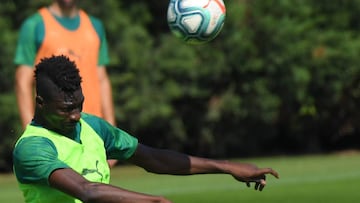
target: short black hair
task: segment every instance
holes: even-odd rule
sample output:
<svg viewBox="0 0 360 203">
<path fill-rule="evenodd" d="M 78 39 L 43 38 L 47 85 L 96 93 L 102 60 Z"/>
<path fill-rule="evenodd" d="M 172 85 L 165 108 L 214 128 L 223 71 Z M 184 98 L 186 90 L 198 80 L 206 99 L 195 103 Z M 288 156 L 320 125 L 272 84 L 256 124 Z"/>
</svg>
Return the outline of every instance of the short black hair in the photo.
<svg viewBox="0 0 360 203">
<path fill-rule="evenodd" d="M 50 86 L 56 86 L 58 90 L 69 93 L 73 92 L 81 88 L 81 77 L 74 61 L 72 61 L 66 56 L 62 55 L 54 56 L 43 58 L 35 67 L 35 71 L 36 93 L 39 95 L 49 94 L 46 92 L 49 91 Z"/>
</svg>

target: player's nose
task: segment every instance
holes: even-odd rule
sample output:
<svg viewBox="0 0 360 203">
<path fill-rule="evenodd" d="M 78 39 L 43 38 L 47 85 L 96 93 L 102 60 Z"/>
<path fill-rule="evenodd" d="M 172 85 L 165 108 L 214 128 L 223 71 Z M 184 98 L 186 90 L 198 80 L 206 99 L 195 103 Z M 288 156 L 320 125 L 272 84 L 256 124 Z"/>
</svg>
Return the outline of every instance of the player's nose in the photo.
<svg viewBox="0 0 360 203">
<path fill-rule="evenodd" d="M 74 109 L 70 114 L 69 116 L 70 120 L 74 121 L 76 122 L 80 120 L 81 116 L 81 111 L 78 109 Z"/>
</svg>

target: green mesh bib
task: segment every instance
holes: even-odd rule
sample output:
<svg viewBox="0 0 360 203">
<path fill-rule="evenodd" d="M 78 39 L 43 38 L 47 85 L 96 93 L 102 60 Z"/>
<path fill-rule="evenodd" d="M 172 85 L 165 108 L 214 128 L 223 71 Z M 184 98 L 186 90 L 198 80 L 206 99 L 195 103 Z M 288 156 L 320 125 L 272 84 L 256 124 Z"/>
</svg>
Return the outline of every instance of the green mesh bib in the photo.
<svg viewBox="0 0 360 203">
<path fill-rule="evenodd" d="M 95 182 L 109 183 L 110 179 L 110 170 L 106 158 L 106 154 L 103 141 L 100 137 L 84 120 L 80 119 L 81 128 L 80 137 L 81 143 L 78 143 L 66 137 L 43 128 L 29 125 L 19 140 L 25 137 L 34 136 L 41 136 L 50 139 L 54 144 L 57 150 L 59 159 L 69 165 L 74 170 L 90 181 Z M 18 183 L 24 195 L 26 203 L 59 203 L 82 202 L 78 200 L 46 185 L 32 184 L 24 184 Z"/>
</svg>

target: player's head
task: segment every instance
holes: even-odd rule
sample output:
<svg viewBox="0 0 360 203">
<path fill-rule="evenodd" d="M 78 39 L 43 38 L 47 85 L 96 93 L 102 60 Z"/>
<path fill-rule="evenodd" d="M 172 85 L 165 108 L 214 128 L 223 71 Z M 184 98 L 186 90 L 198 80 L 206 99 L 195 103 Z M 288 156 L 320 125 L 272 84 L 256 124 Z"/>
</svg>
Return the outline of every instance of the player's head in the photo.
<svg viewBox="0 0 360 203">
<path fill-rule="evenodd" d="M 69 58 L 63 55 L 58 56 L 53 56 L 48 58 L 44 58 L 36 65 L 35 70 L 36 91 L 37 95 L 39 95 L 45 98 L 49 97 L 53 94 L 59 92 L 63 92 L 68 94 L 72 93 L 81 88 L 81 78 L 79 74 L 79 71 L 76 66 L 74 62 L 69 60 Z"/>
<path fill-rule="evenodd" d="M 66 56 L 61 55 L 59 56 L 53 56 L 48 58 L 44 58 L 35 66 L 36 98 L 36 108 L 35 121 L 47 128 L 54 130 L 61 133 L 68 133 L 74 130 L 76 124 L 79 120 L 84 98 L 81 87 L 81 78 L 78 70 L 74 62 L 69 60 Z"/>
</svg>

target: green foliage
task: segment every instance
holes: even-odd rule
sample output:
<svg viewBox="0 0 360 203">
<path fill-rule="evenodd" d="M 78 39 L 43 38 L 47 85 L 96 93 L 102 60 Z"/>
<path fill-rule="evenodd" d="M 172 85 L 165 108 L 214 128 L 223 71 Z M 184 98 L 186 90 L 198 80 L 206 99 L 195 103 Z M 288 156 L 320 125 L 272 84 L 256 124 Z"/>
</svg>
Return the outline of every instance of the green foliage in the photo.
<svg viewBox="0 0 360 203">
<path fill-rule="evenodd" d="M 15 108 L 16 101 L 15 97 L 13 93 L 1 93 L 0 102 L 1 113 L 0 120 L 0 128 L 1 132 L 0 137 L 0 171 L 10 171 L 12 168 L 12 154 L 11 156 L 13 146 L 14 146 L 16 138 L 20 135 L 19 124 L 20 122 L 18 116 L 17 108 Z"/>
</svg>

